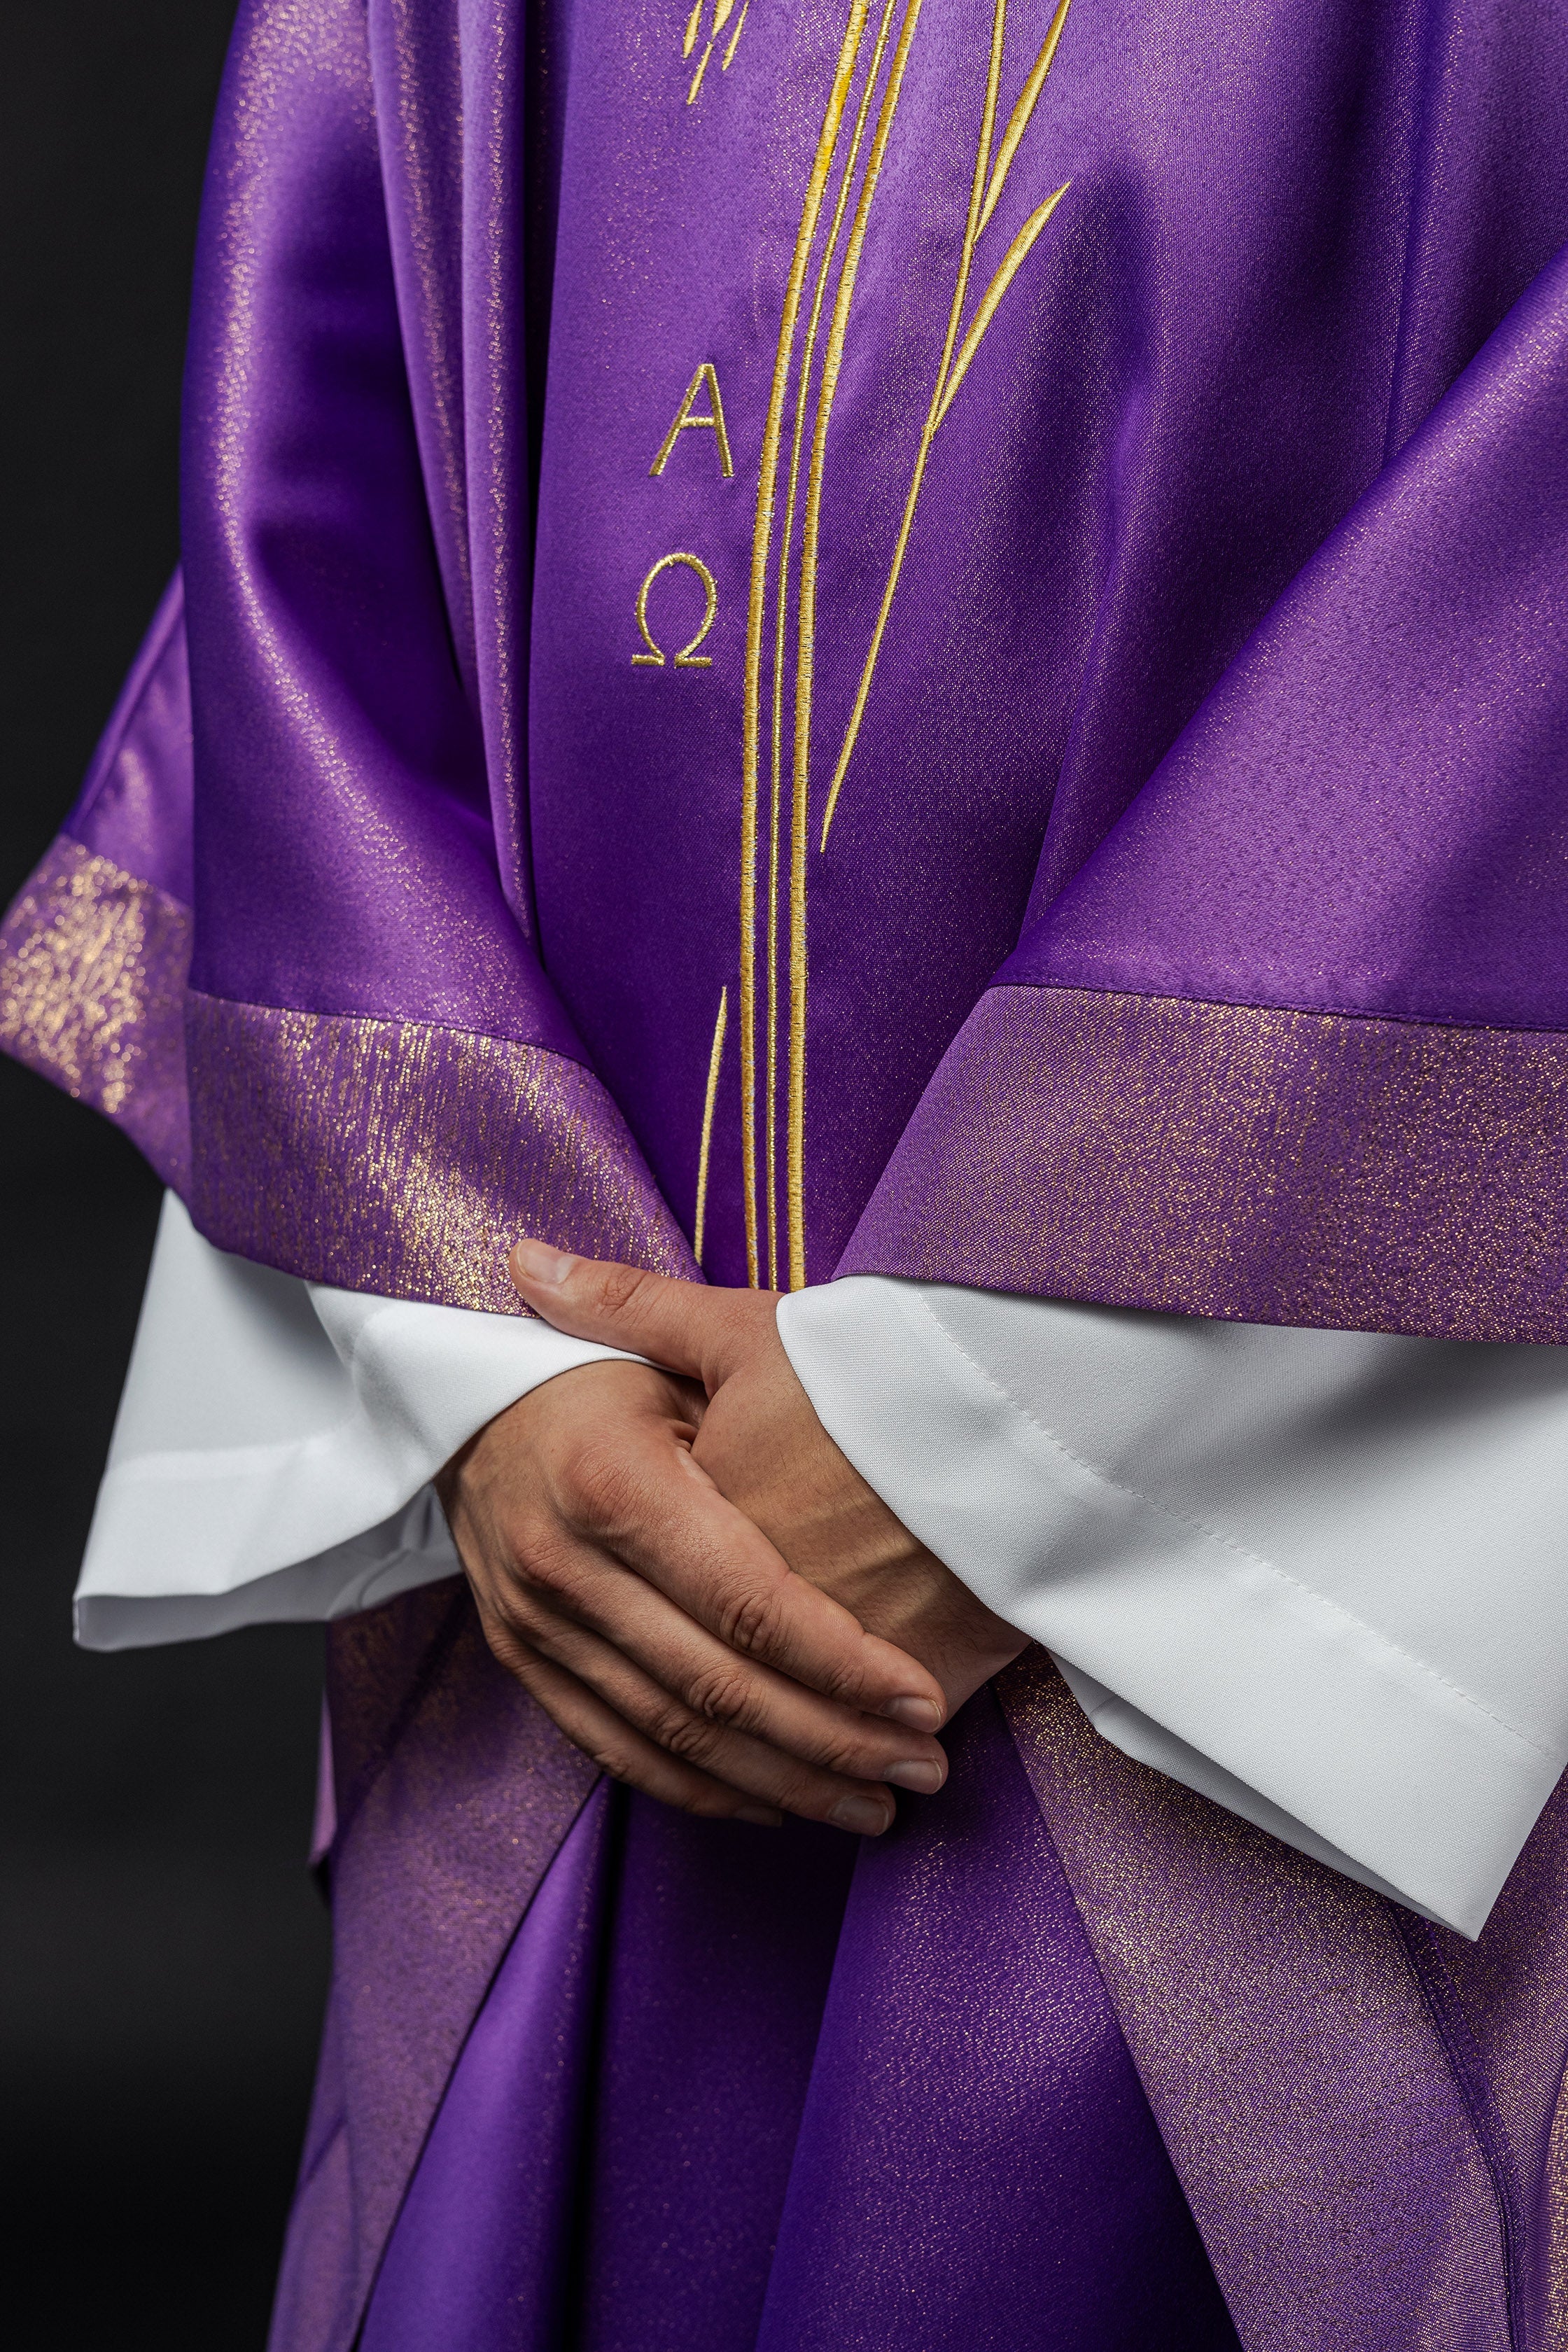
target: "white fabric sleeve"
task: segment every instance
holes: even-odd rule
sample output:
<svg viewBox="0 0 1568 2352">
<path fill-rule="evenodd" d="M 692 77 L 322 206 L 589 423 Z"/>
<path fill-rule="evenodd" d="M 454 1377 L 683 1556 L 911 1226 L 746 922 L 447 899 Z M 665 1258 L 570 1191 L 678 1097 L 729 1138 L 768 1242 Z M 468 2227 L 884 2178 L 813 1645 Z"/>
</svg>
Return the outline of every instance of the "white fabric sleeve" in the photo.
<svg viewBox="0 0 1568 2352">
<path fill-rule="evenodd" d="M 1568 1759 L 1568 1350 L 1211 1322 L 874 1277 L 852 1277 L 785 1298 L 777 1317 L 784 1347 L 828 1431 L 901 1519 L 1000 1615 L 1048 1647 L 1097 1728 L 1117 1746 L 1345 1873 L 1473 1937 Z"/>
<path fill-rule="evenodd" d="M 251 1622 L 334 1618 L 456 1572 L 459 1564 L 429 1479 L 495 1413 L 555 1374 L 619 1352 L 568 1339 L 540 1321 L 330 1290 L 221 1253 L 197 1235 L 177 1197 L 166 1195 L 138 1332 L 76 1594 L 77 1639 L 86 1648 L 108 1650 L 208 1635 Z"/>
</svg>

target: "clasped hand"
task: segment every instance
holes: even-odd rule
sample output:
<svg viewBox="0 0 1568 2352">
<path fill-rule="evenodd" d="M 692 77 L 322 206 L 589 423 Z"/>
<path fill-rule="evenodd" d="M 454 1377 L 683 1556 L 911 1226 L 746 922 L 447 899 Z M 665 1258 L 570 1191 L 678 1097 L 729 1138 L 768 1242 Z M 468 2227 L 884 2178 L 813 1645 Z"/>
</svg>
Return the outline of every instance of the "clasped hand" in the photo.
<svg viewBox="0 0 1568 2352">
<path fill-rule="evenodd" d="M 525 1303 L 560 1330 L 652 1360 L 586 1364 L 541 1385 L 485 1426 L 437 1483 L 492 1649 L 574 1742 L 613 1776 L 691 1812 L 776 1824 L 786 1811 L 874 1835 L 892 1821 L 896 1789 L 931 1793 L 947 1775 L 937 1731 L 958 1705 L 1023 1648 L 1023 1637 L 993 1613 L 901 1525 L 824 1430 L 780 1343 L 772 1293 L 712 1287 L 569 1255 L 529 1241 L 515 1247 L 509 1270 Z"/>
</svg>

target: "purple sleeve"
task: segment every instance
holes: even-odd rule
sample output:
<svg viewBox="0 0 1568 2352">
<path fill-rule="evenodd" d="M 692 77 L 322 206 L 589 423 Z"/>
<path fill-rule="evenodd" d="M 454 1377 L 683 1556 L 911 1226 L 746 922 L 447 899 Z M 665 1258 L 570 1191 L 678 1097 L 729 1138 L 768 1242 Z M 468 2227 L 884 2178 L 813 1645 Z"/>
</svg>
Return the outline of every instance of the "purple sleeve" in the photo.
<svg viewBox="0 0 1568 2352">
<path fill-rule="evenodd" d="M 1367 1328 L 1476 1339 L 1568 1339 L 1568 256 L 1538 278 L 1427 419 L 1281 597 L 1132 804 L 1066 888 L 1035 915 L 937 1071 L 850 1244 L 839 1271 L 903 1273 L 1016 1291 L 1263 1322 Z"/>
<path fill-rule="evenodd" d="M 0 1047 L 122 1126 L 166 1183 L 189 1193 L 190 1129 L 184 1034 L 184 1007 L 191 947 L 191 719 L 182 588 L 177 577 L 166 592 L 100 743 L 76 806 L 0 925 Z"/>
<path fill-rule="evenodd" d="M 356 0 L 324 0 L 309 16 L 254 0 L 242 8 L 220 100 L 200 233 L 185 395 L 183 518 L 185 636 L 176 598 L 159 618 L 77 817 L 7 918 L 1 1043 L 122 1119 L 219 1246 L 340 1286 L 516 1312 L 503 1254 L 516 1234 L 690 1273 L 686 1242 L 542 970 L 533 940 L 521 802 L 528 593 L 526 406 L 521 337 L 480 339 L 465 383 L 485 430 L 463 428 L 465 320 L 421 309 L 419 286 L 456 284 L 481 312 L 485 273 L 515 261 L 463 191 L 433 184 L 439 147 L 396 98 L 442 90 L 442 11 L 412 34 L 379 13 L 381 56 Z M 432 275 L 419 234 L 475 240 L 475 266 Z M 498 33 L 496 56 L 468 55 L 467 72 L 516 73 Z"/>
</svg>

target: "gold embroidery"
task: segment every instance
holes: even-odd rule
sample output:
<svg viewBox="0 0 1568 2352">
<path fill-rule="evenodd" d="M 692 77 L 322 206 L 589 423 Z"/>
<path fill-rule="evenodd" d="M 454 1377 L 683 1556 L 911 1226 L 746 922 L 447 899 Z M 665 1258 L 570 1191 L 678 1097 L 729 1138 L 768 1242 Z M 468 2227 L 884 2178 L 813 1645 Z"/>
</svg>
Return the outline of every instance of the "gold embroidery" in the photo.
<svg viewBox="0 0 1568 2352">
<path fill-rule="evenodd" d="M 1002 193 L 1018 145 L 1031 120 L 1054 60 L 1072 0 L 1060 0 L 1043 46 L 1012 113 L 997 148 L 996 158 L 980 215 L 979 230 L 984 231 Z"/>
<path fill-rule="evenodd" d="M 843 782 L 858 736 L 908 546 L 934 435 L 1010 283 L 1071 183 L 1066 184 L 1032 215 L 1014 241 L 981 300 L 955 367 L 954 354 L 978 237 L 1000 198 L 1018 147 L 1049 72 L 1072 1 L 1060 0 L 1041 49 L 1006 126 L 991 170 L 991 154 L 1005 29 L 1005 0 L 994 0 L 991 58 L 969 209 L 945 342 L 869 646 L 827 796 L 819 846 L 825 850 Z"/>
<path fill-rule="evenodd" d="M 770 1287 L 778 1287 L 777 1144 L 780 847 L 783 793 L 783 722 L 787 633 L 789 566 L 813 362 L 826 288 L 897 0 L 887 0 L 858 110 L 837 196 L 819 265 L 800 363 L 784 516 L 779 545 L 771 740 L 772 747 L 767 934 L 768 974 L 766 1097 L 767 1209 Z M 804 787 L 796 772 L 792 795 L 791 866 L 792 1102 L 794 1098 L 793 1070 L 794 1002 L 798 992 L 804 1006 L 804 973 L 796 987 L 796 966 L 804 960 L 804 819 L 798 815 Z M 793 766 L 797 772 L 801 763 L 801 728 L 797 706 Z M 795 1221 L 791 1220 L 791 1262 L 798 1253 Z M 795 866 L 800 867 L 797 917 Z M 802 555 L 815 554 L 815 539 Z"/>
<path fill-rule="evenodd" d="M 693 1234 L 693 1255 L 700 1266 L 703 1254 L 711 1132 L 727 1028 L 727 986 L 721 988 L 710 1055 L 700 1144 Z"/>
<path fill-rule="evenodd" d="M 668 568 L 679 565 L 690 568 L 701 581 L 706 597 L 704 616 L 697 632 L 674 656 L 673 667 L 711 667 L 710 657 L 698 655 L 696 649 L 709 634 L 716 614 L 718 596 L 714 577 L 700 559 L 688 551 L 677 551 L 664 556 L 652 566 L 640 585 L 636 603 L 636 621 L 649 651 L 631 656 L 633 666 L 665 666 L 666 656 L 650 632 L 647 614 L 648 593 L 655 579 Z"/>
<path fill-rule="evenodd" d="M 937 430 L 944 419 L 998 305 L 1020 267 L 1071 184 L 1066 183 L 1032 214 L 1014 240 L 983 297 L 949 376 L 931 430 Z"/>
<path fill-rule="evenodd" d="M 740 988 L 742 1151 L 749 1280 L 760 1281 L 763 1255 L 759 1226 L 766 1214 L 766 1276 L 774 1287 L 784 1266 L 791 1288 L 805 1282 L 805 1155 L 809 971 L 807 890 L 817 587 L 826 444 L 868 226 L 923 0 L 879 0 L 876 41 L 865 51 L 871 0 L 853 0 L 808 183 L 784 295 L 758 485 L 743 677 Z M 1016 234 L 968 317 L 979 239 L 996 210 L 1062 38 L 1071 0 L 1058 0 L 1039 50 L 997 138 L 1005 46 L 1005 0 L 994 0 L 984 94 L 956 275 L 943 342 L 871 640 L 822 815 L 820 847 L 825 849 L 845 773 L 855 748 L 917 511 L 932 442 L 1000 305 L 1066 194 L 1065 185 L 1036 209 Z M 763 695 L 771 683 L 765 992 L 757 974 L 763 776 Z M 795 634 L 791 751 L 784 752 L 787 651 L 793 599 Z M 795 415 L 785 459 L 784 409 L 793 390 Z M 758 1183 L 759 1124 L 763 1129 L 766 1181 Z M 763 680 L 763 646 L 771 636 L 771 680 Z M 756 1100 L 760 1061 L 765 1079 L 763 1111 Z M 765 1018 L 765 1050 L 757 1052 L 759 1013 Z M 788 793 L 787 883 L 783 832 Z"/>
<path fill-rule="evenodd" d="M 743 677 L 741 874 L 740 1044 L 742 1087 L 742 1178 L 749 1282 L 759 1286 L 756 1163 L 756 862 L 759 779 L 761 672 L 770 547 L 784 408 L 806 270 L 868 16 L 869 0 L 853 0 L 809 177 L 786 286 L 762 446 L 753 539 Z"/>
<path fill-rule="evenodd" d="M 722 477 L 731 478 L 734 470 L 716 368 L 710 362 L 703 362 L 695 373 L 649 470 L 652 477 L 660 477 L 682 431 L 710 428 L 714 432 Z M 706 388 L 710 409 L 707 415 L 693 414 L 693 405 L 700 391 Z"/>
<path fill-rule="evenodd" d="M 840 370 L 847 322 L 871 208 L 921 11 L 921 0 L 909 0 L 891 64 L 840 275 L 824 358 L 808 469 L 798 606 L 792 818 L 790 1005 L 786 1194 L 788 1213 L 790 1286 L 797 1289 L 805 1284 L 805 1110 L 808 971 L 806 866 L 811 721 L 814 685 L 816 601 L 826 435 Z M 871 98 L 895 3 L 889 0 L 868 80 L 856 142 Z M 846 173 L 846 188 L 855 165 L 853 150 Z"/>
<path fill-rule="evenodd" d="M 691 106 L 699 96 L 712 53 L 734 11 L 735 0 L 715 0 L 710 32 L 689 88 L 686 103 Z M 684 27 L 681 55 L 689 60 L 698 41 L 706 0 L 696 0 Z M 750 0 L 744 0 L 740 17 L 721 61 L 721 71 L 727 72 L 733 60 L 749 10 Z"/>
</svg>

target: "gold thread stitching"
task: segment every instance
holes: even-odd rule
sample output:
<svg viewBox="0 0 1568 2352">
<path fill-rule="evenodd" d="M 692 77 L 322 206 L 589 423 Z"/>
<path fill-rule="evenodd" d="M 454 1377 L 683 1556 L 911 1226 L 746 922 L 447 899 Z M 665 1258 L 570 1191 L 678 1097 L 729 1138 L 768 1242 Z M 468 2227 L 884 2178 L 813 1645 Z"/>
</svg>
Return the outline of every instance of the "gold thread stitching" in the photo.
<svg viewBox="0 0 1568 2352">
<path fill-rule="evenodd" d="M 997 148 L 995 162 L 980 215 L 979 231 L 983 233 L 1004 190 L 1017 148 L 1026 130 L 1051 68 L 1073 0 L 1061 0 L 1038 56 L 1007 123 Z"/>
<path fill-rule="evenodd" d="M 822 496 L 827 430 L 841 368 L 847 322 L 873 203 L 921 12 L 921 0 L 906 0 L 905 15 L 889 68 L 838 282 L 825 350 L 809 461 L 797 614 L 796 690 L 792 817 L 790 1040 L 786 1189 L 791 1289 L 805 1286 L 805 1104 L 806 1068 L 806 1017 L 809 978 L 806 873 L 811 722 L 814 694 L 815 617 Z M 889 0 L 868 82 L 856 143 L 872 94 L 895 4 Z"/>
<path fill-rule="evenodd" d="M 706 428 L 714 430 L 723 478 L 732 478 L 734 468 L 716 369 L 711 362 L 702 362 L 694 374 L 649 470 L 651 477 L 660 477 L 682 431 Z M 692 415 L 692 404 L 706 383 L 710 404 L 709 415 Z"/>
<path fill-rule="evenodd" d="M 707 68 L 713 52 L 714 43 L 710 38 L 705 48 L 689 88 L 686 102 L 689 106 L 694 103 L 700 90 Z"/>
<path fill-rule="evenodd" d="M 636 621 L 649 652 L 631 656 L 632 666 L 665 666 L 666 656 L 651 635 L 647 617 L 647 596 L 653 582 L 665 569 L 682 564 L 693 570 L 702 582 L 705 596 L 705 614 L 698 631 L 673 657 L 673 667 L 711 667 L 711 657 L 698 655 L 696 649 L 709 634 L 717 611 L 718 594 L 713 576 L 700 558 L 685 551 L 675 551 L 662 557 L 652 566 L 640 585 L 636 603 Z"/>
<path fill-rule="evenodd" d="M 727 72 L 734 58 L 749 12 L 750 0 L 744 0 L 740 18 L 721 61 L 721 70 Z"/>
<path fill-rule="evenodd" d="M 727 1028 L 727 985 L 721 988 L 710 1055 L 700 1146 L 694 1219 L 693 1255 L 700 1266 L 703 1254 L 711 1132 Z"/>
<path fill-rule="evenodd" d="M 853 0 L 814 158 L 786 285 L 761 455 L 749 594 L 743 680 L 739 1008 L 741 1032 L 742 1177 L 749 1283 L 759 1287 L 756 1163 L 756 1097 L 755 1003 L 757 808 L 759 776 L 761 667 L 768 565 L 783 413 L 806 268 L 868 10 L 868 0 Z"/>
<path fill-rule="evenodd" d="M 847 733 L 830 787 L 820 845 L 825 850 L 843 777 L 857 738 L 909 540 L 934 430 L 934 418 L 957 337 L 978 228 L 997 99 L 1005 26 L 1005 0 L 994 0 L 991 47 L 981 126 L 960 263 L 938 374 L 919 446 L 889 572 Z"/>
<path fill-rule="evenodd" d="M 694 104 L 700 93 L 710 61 L 735 8 L 736 0 L 715 0 L 709 37 L 687 93 L 686 105 Z M 682 59 L 689 59 L 699 38 L 705 0 L 696 0 L 683 30 L 681 50 Z M 721 71 L 727 72 L 733 61 L 749 12 L 750 0 L 745 1 L 721 62 Z"/>
<path fill-rule="evenodd" d="M 800 362 L 776 582 L 773 700 L 771 717 L 771 775 L 767 941 L 768 964 L 765 1147 L 767 1158 L 766 1193 L 770 1287 L 778 1288 L 777 1145 L 780 838 L 783 795 L 783 726 L 790 560 L 813 362 L 827 284 L 897 0 L 887 0 L 867 74 L 830 226 L 822 253 Z M 795 784 L 792 800 L 791 858 L 792 1090 L 793 1095 L 794 970 L 797 930 L 795 911 L 797 822 L 793 809 L 800 789 Z M 795 758 L 798 761 L 799 724 L 797 709 Z"/>
<path fill-rule="evenodd" d="M 934 435 L 947 404 L 948 382 L 978 237 L 1002 192 L 1016 152 L 1052 66 L 1071 0 L 1062 0 L 1005 132 L 993 172 L 987 176 L 1005 35 L 1005 0 L 995 0 L 990 64 L 968 215 L 946 337 L 873 633 L 826 800 L 819 847 L 825 851 L 846 773 L 858 740 L 909 542 Z M 971 339 L 965 342 L 962 371 L 965 373 L 999 301 L 1066 188 L 1036 215 L 1014 245 L 1028 240 L 1008 268 L 1012 247 L 986 294 L 994 294 Z"/>
<path fill-rule="evenodd" d="M 1019 268 L 1069 187 L 1071 183 L 1064 183 L 1027 220 L 1008 248 L 982 299 L 949 377 L 931 431 L 940 429 L 996 310 Z"/>
</svg>

